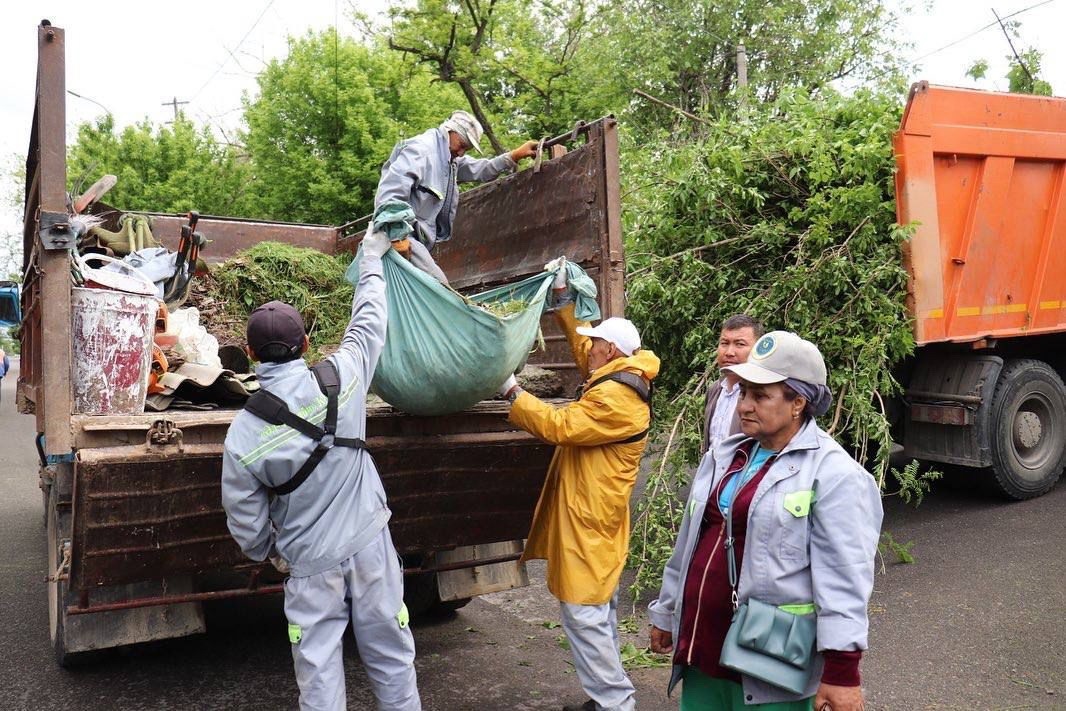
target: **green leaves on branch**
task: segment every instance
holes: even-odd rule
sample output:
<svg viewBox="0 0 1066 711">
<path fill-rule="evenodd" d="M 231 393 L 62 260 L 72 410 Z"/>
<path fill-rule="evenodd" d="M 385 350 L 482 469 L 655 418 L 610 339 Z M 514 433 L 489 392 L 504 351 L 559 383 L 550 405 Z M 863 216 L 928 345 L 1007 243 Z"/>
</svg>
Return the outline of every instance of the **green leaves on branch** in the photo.
<svg viewBox="0 0 1066 711">
<path fill-rule="evenodd" d="M 207 128 L 198 128 L 180 113 L 172 125 L 154 127 L 146 121 L 117 130 L 110 115 L 79 126 L 76 140 L 68 150 L 68 175 L 72 191 L 78 194 L 104 174 L 116 174 L 118 181 L 104 201 L 130 211 L 184 212 L 194 208 L 204 214 L 225 215 L 247 215 L 251 210 L 252 196 L 248 189 L 252 171 L 240 151 L 215 139 Z"/>
<path fill-rule="evenodd" d="M 906 279 L 900 248 L 909 231 L 895 226 L 891 137 L 900 119 L 898 97 L 860 92 L 849 98 L 827 90 L 816 96 L 790 89 L 762 113 L 747 120 L 721 119 L 707 126 L 704 138 L 684 146 L 648 145 L 634 151 L 624 173 L 630 184 L 626 202 L 629 316 L 639 324 L 645 342 L 663 358 L 658 413 L 665 448 L 648 484 L 648 496 L 639 504 L 631 558 L 638 571 L 636 590 L 654 587 L 671 546 L 684 502 L 679 497 L 697 461 L 706 384 L 718 376 L 713 362 L 721 322 L 731 314 L 745 312 L 762 320 L 768 330 L 789 329 L 816 343 L 825 357 L 836 402 L 820 424 L 853 449 L 884 486 L 890 440 L 883 400 L 899 390 L 891 368 L 914 349 L 905 301 Z"/>
</svg>

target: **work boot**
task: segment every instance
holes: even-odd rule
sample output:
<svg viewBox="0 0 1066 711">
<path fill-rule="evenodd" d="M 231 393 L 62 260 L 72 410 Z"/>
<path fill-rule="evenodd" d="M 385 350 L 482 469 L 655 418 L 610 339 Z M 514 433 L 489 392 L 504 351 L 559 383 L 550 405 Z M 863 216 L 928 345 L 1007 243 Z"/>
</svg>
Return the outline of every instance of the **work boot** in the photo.
<svg viewBox="0 0 1066 711">
<path fill-rule="evenodd" d="M 566 705 L 563 707 L 563 711 L 597 711 L 597 705 L 595 701 L 591 699 L 589 699 L 582 704 L 578 705 Z"/>
</svg>

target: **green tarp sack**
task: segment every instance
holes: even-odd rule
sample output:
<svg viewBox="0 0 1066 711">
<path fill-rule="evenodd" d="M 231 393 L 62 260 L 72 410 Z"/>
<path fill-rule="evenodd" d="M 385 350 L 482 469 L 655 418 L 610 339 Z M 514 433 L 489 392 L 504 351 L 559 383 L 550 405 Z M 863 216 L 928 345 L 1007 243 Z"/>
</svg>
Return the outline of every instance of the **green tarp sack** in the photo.
<svg viewBox="0 0 1066 711">
<path fill-rule="evenodd" d="M 523 365 L 537 338 L 541 316 L 546 307 L 556 271 L 546 271 L 523 280 L 468 297 L 463 296 L 412 265 L 392 249 L 383 258 L 383 273 L 387 286 L 388 322 L 386 342 L 369 390 L 391 405 L 413 415 L 440 415 L 458 412 L 494 395 L 505 379 Z M 599 320 L 595 283 L 575 264 L 565 262 L 571 291 L 575 298 L 575 313 L 580 320 Z M 519 301 L 526 305 L 518 311 L 500 317 L 475 305 Z M 346 280 L 354 286 L 358 283 L 360 252 L 347 270 Z"/>
</svg>

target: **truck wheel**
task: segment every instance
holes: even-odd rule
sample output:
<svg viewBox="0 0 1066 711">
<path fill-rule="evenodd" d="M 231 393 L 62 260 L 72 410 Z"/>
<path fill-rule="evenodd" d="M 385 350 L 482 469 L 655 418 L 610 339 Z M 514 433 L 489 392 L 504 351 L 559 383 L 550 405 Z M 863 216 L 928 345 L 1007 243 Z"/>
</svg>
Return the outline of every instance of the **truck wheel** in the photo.
<svg viewBox="0 0 1066 711">
<path fill-rule="evenodd" d="M 1019 359 L 1006 362 L 1001 372 L 994 392 L 991 412 L 990 447 L 994 480 L 1003 493 L 1012 498 L 1022 500 L 1042 495 L 1053 487 L 1066 464 L 1066 387 L 1057 373 L 1046 363 L 1033 359 Z"/>
<path fill-rule="evenodd" d="M 450 601 L 442 601 L 439 596 L 436 572 L 406 576 L 404 583 L 404 601 L 410 614 L 413 618 L 420 617 L 433 617 L 447 615 L 463 607 L 470 602 L 470 598 Z"/>
</svg>

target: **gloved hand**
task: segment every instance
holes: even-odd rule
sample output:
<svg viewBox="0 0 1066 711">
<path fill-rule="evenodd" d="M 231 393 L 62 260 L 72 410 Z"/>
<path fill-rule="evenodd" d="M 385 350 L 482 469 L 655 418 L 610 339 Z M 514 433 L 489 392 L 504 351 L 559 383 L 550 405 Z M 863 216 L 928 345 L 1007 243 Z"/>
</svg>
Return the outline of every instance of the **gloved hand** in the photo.
<svg viewBox="0 0 1066 711">
<path fill-rule="evenodd" d="M 369 256 L 382 257 L 389 249 L 391 245 L 389 240 L 384 231 L 375 231 L 370 227 L 362 242 L 363 253 Z"/>
<path fill-rule="evenodd" d="M 269 557 L 269 560 L 278 572 L 286 575 L 290 573 L 290 566 L 280 555 L 276 554 Z"/>
<path fill-rule="evenodd" d="M 566 260 L 565 256 L 561 256 L 549 262 L 544 267 L 545 271 L 557 271 L 552 287 L 555 290 L 563 289 L 567 287 L 567 279 Z"/>
<path fill-rule="evenodd" d="M 536 156 L 538 146 L 540 142 L 533 140 L 529 140 L 522 144 L 518 147 L 510 151 L 510 158 L 517 163 L 524 158 L 531 158 Z"/>
<path fill-rule="evenodd" d="M 515 375 L 511 373 L 498 390 L 500 397 L 506 397 L 512 388 L 517 387 L 517 381 Z"/>
</svg>

